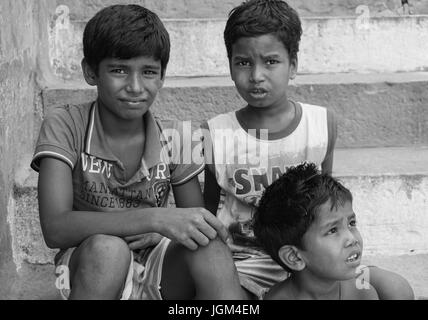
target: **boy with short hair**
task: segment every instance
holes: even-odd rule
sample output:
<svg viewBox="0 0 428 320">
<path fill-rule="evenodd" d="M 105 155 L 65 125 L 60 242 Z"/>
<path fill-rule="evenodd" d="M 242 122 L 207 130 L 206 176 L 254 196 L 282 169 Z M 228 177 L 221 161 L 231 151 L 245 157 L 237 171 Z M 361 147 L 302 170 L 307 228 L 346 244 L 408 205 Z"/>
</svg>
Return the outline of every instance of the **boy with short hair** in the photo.
<svg viewBox="0 0 428 320">
<path fill-rule="evenodd" d="M 370 283 L 370 271 L 362 273 L 360 280 L 356 277 L 362 271 L 361 262 L 363 247 L 363 241 L 357 227 L 356 216 L 352 208 L 352 193 L 334 178 L 327 174 L 320 172 L 314 164 L 305 163 L 288 169 L 287 172 L 266 189 L 254 217 L 253 225 L 255 236 L 264 250 L 291 275 L 287 280 L 278 283 L 266 292 L 265 299 L 282 300 L 320 299 L 337 300 L 355 300 L 378 299 L 378 294 Z M 399 290 L 413 293 L 406 280 L 402 279 L 404 285 Z M 395 281 L 395 276 L 383 277 L 382 281 Z M 387 285 L 378 283 L 379 287 L 391 287 Z"/>
<path fill-rule="evenodd" d="M 233 240 L 230 245 L 241 282 L 249 298 L 260 297 L 266 289 L 287 278 L 287 272 L 264 252 L 258 249 L 251 226 L 251 220 L 265 188 L 279 178 L 287 167 L 306 162 L 313 163 L 325 173 L 332 173 L 333 156 L 337 127 L 333 112 L 327 108 L 293 101 L 288 98 L 288 82 L 296 76 L 298 61 L 297 55 L 302 31 L 301 23 L 297 12 L 284 1 L 276 0 L 248 0 L 231 11 L 224 32 L 224 36 L 229 62 L 231 77 L 239 94 L 248 104 L 239 110 L 217 116 L 203 124 L 205 161 L 205 186 L 204 193 L 205 207 L 217 216 L 228 228 Z M 373 280 L 382 279 L 384 273 L 375 269 Z M 220 195 L 224 195 L 224 202 L 219 209 Z"/>
<path fill-rule="evenodd" d="M 98 12 L 86 25 L 83 38 L 84 56 L 82 64 L 85 80 L 91 85 L 97 87 L 98 97 L 94 103 L 79 105 L 69 105 L 51 110 L 44 120 L 31 165 L 39 174 L 39 207 L 41 226 L 48 247 L 61 249 L 55 259 L 56 265 L 68 266 L 71 290 L 61 290 L 63 298 L 78 299 L 189 299 L 193 298 L 238 299 L 242 296 L 231 254 L 224 243 L 229 235 L 220 221 L 203 208 L 203 200 L 197 176 L 204 167 L 198 163 L 183 164 L 177 141 L 169 141 L 164 135 L 160 122 L 153 117 L 149 109 L 163 84 L 170 51 L 169 35 L 162 23 L 154 13 L 138 5 L 113 5 Z M 165 208 L 171 186 L 174 193 L 177 208 Z M 165 126 L 179 130 L 180 123 L 173 122 Z"/>
</svg>

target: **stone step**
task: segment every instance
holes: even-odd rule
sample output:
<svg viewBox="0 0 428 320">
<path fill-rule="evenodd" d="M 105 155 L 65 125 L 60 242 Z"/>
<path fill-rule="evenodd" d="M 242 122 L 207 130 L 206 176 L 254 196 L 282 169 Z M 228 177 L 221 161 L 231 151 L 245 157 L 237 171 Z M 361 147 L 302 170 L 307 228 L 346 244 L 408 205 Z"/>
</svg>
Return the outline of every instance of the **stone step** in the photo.
<svg viewBox="0 0 428 320">
<path fill-rule="evenodd" d="M 363 3 L 353 0 L 333 0 L 325 1 L 303 0 L 288 0 L 287 3 L 291 5 L 302 17 L 306 17 L 310 16 L 315 17 L 348 16 L 359 15 L 363 9 L 369 12 L 371 16 L 388 16 L 407 15 L 410 13 L 406 9 L 402 7 L 400 1 L 396 0 L 385 0 L 381 2 L 367 2 L 361 5 Z M 158 14 L 162 19 L 183 18 L 223 18 L 227 16 L 232 8 L 242 3 L 242 0 L 224 0 L 220 2 L 217 0 L 135 0 L 131 3 L 142 5 Z M 112 0 L 81 0 L 77 2 L 73 0 L 55 0 L 55 5 L 68 5 L 68 12 L 73 20 L 87 20 L 104 7 L 111 4 Z M 416 0 L 414 1 L 409 1 L 411 14 L 428 14 L 428 4 L 422 0 Z M 114 4 L 128 4 L 129 0 L 115 0 Z"/>
<path fill-rule="evenodd" d="M 303 34 L 300 47 L 299 60 L 299 72 L 303 74 L 334 73 L 350 72 L 354 73 L 407 72 L 427 70 L 428 65 L 428 56 L 424 53 L 428 52 L 428 16 L 421 15 L 386 17 L 373 17 L 363 10 L 359 15 L 347 17 L 302 18 Z M 167 72 L 167 76 L 225 76 L 230 72 L 223 37 L 226 19 L 164 19 L 165 25 L 170 34 L 172 47 L 170 63 Z M 78 21 L 70 20 L 70 13 L 61 6 L 49 28 L 49 59 L 53 74 L 64 80 L 81 79 L 82 35 L 86 21 Z"/>
<path fill-rule="evenodd" d="M 414 72 L 410 73 L 363 74 L 336 74 L 300 75 L 290 85 L 288 96 L 297 101 L 326 106 L 336 113 L 338 120 L 338 137 L 337 146 L 345 148 L 372 147 L 411 146 L 428 145 L 428 109 L 425 104 L 428 99 L 428 72 Z M 236 110 L 244 106 L 244 101 L 240 98 L 229 77 L 208 77 L 182 78 L 167 78 L 164 87 L 160 92 L 151 110 L 162 119 L 177 119 L 186 120 L 191 119 L 195 127 L 203 121 L 221 113 Z M 76 80 L 68 82 L 58 82 L 47 85 L 42 94 L 45 113 L 55 106 L 68 103 L 75 104 L 91 101 L 96 98 L 96 90 L 81 81 Z"/>
</svg>

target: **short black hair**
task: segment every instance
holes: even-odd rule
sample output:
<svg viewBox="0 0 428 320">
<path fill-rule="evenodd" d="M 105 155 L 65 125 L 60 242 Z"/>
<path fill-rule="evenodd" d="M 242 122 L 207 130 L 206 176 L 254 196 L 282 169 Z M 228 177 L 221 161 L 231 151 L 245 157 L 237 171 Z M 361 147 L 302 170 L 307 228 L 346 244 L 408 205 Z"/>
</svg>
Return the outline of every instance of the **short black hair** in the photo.
<svg viewBox="0 0 428 320">
<path fill-rule="evenodd" d="M 83 38 L 83 45 L 84 57 L 91 68 L 97 73 L 100 62 L 106 58 L 128 59 L 140 56 L 152 57 L 161 62 L 162 77 L 164 76 L 169 59 L 170 53 L 170 41 L 168 32 L 157 15 L 144 7 L 137 5 L 112 5 L 101 10 L 92 18 L 89 21 L 85 27 Z"/>
<path fill-rule="evenodd" d="M 297 61 L 297 54 L 299 50 L 299 43 L 301 38 L 302 32 L 301 22 L 297 12 L 284 1 L 278 0 L 249 0 L 234 8 L 229 15 L 224 32 L 224 38 L 229 60 L 232 58 L 232 46 L 239 39 L 243 37 L 254 37 L 269 34 L 275 35 L 284 45 L 288 52 L 290 61 Z"/>
<path fill-rule="evenodd" d="M 329 174 L 321 173 L 315 164 L 311 163 L 304 163 L 294 167 L 289 167 L 281 177 L 265 189 L 258 208 L 253 218 L 253 225 L 254 233 L 258 243 L 272 258 L 275 261 L 288 271 L 292 272 L 280 259 L 278 253 L 279 249 L 285 245 L 292 245 L 304 249 L 302 243 L 302 239 L 314 219 L 319 207 L 330 200 L 332 209 L 342 205 L 348 201 L 352 202 L 352 193 L 338 181 Z"/>
</svg>

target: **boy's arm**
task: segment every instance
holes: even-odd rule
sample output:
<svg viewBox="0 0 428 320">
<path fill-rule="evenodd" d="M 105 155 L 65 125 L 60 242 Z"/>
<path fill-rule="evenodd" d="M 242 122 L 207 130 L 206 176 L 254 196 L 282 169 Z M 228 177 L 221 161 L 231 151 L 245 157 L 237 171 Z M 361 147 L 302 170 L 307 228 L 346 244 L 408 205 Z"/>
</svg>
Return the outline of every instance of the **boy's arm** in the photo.
<svg viewBox="0 0 428 320">
<path fill-rule="evenodd" d="M 39 196 L 39 208 L 41 225 L 45 240 L 48 246 L 52 248 L 67 248 L 76 246 L 90 236 L 97 234 L 113 235 L 123 237 L 153 232 L 159 233 L 175 241 L 179 242 L 192 250 L 196 249 L 198 245 L 204 245 L 204 237 L 211 237 L 213 233 L 218 234 L 226 239 L 224 227 L 206 210 L 202 208 L 191 208 L 187 209 L 173 208 L 152 208 L 114 212 L 73 211 L 73 192 L 71 168 L 64 162 L 51 158 L 42 158 L 40 165 L 38 190 Z"/>
<path fill-rule="evenodd" d="M 201 127 L 203 134 L 203 151 L 205 164 L 204 175 L 204 189 L 203 196 L 204 200 L 205 208 L 215 215 L 217 214 L 217 210 L 219 205 L 221 189 L 217 182 L 215 173 L 214 150 L 208 123 L 204 122 Z"/>
<path fill-rule="evenodd" d="M 328 137 L 328 141 L 327 152 L 323 162 L 322 163 L 321 168 L 322 166 L 322 173 L 326 173 L 331 175 L 333 170 L 333 163 L 334 149 L 337 137 L 337 124 L 335 116 L 333 112 L 329 109 L 327 109 L 327 119 Z"/>
<path fill-rule="evenodd" d="M 378 294 L 380 300 L 413 300 L 415 299 L 413 290 L 406 279 L 399 275 L 393 272 L 377 267 L 371 266 L 369 270 L 370 270 L 370 282 L 376 290 Z"/>
<path fill-rule="evenodd" d="M 213 172 L 206 165 L 204 172 L 205 176 L 204 191 L 204 200 L 205 208 L 213 214 L 216 215 L 219 204 L 221 188 L 219 186 L 217 182 Z"/>
</svg>

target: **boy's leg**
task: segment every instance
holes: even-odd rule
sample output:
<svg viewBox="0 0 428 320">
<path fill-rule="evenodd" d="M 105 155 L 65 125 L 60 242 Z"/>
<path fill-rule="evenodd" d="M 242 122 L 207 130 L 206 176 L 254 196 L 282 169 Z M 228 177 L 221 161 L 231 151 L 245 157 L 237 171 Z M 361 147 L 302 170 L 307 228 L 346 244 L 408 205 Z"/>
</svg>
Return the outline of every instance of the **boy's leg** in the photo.
<svg viewBox="0 0 428 320">
<path fill-rule="evenodd" d="M 70 273 L 71 292 L 68 299 L 119 299 L 121 295 L 129 268 L 131 257 L 130 251 L 126 242 L 120 238 L 112 236 L 102 235 L 96 235 L 88 238 L 73 252 L 69 263 Z"/>
<path fill-rule="evenodd" d="M 217 299 L 221 300 L 232 299 L 244 299 L 246 296 L 240 285 L 237 271 L 230 251 L 226 244 L 219 239 L 211 240 L 208 245 L 204 247 L 200 247 L 195 251 L 191 251 L 179 244 L 175 243 L 171 243 L 166 251 L 162 269 L 161 290 L 162 297 L 165 299 Z"/>
</svg>

